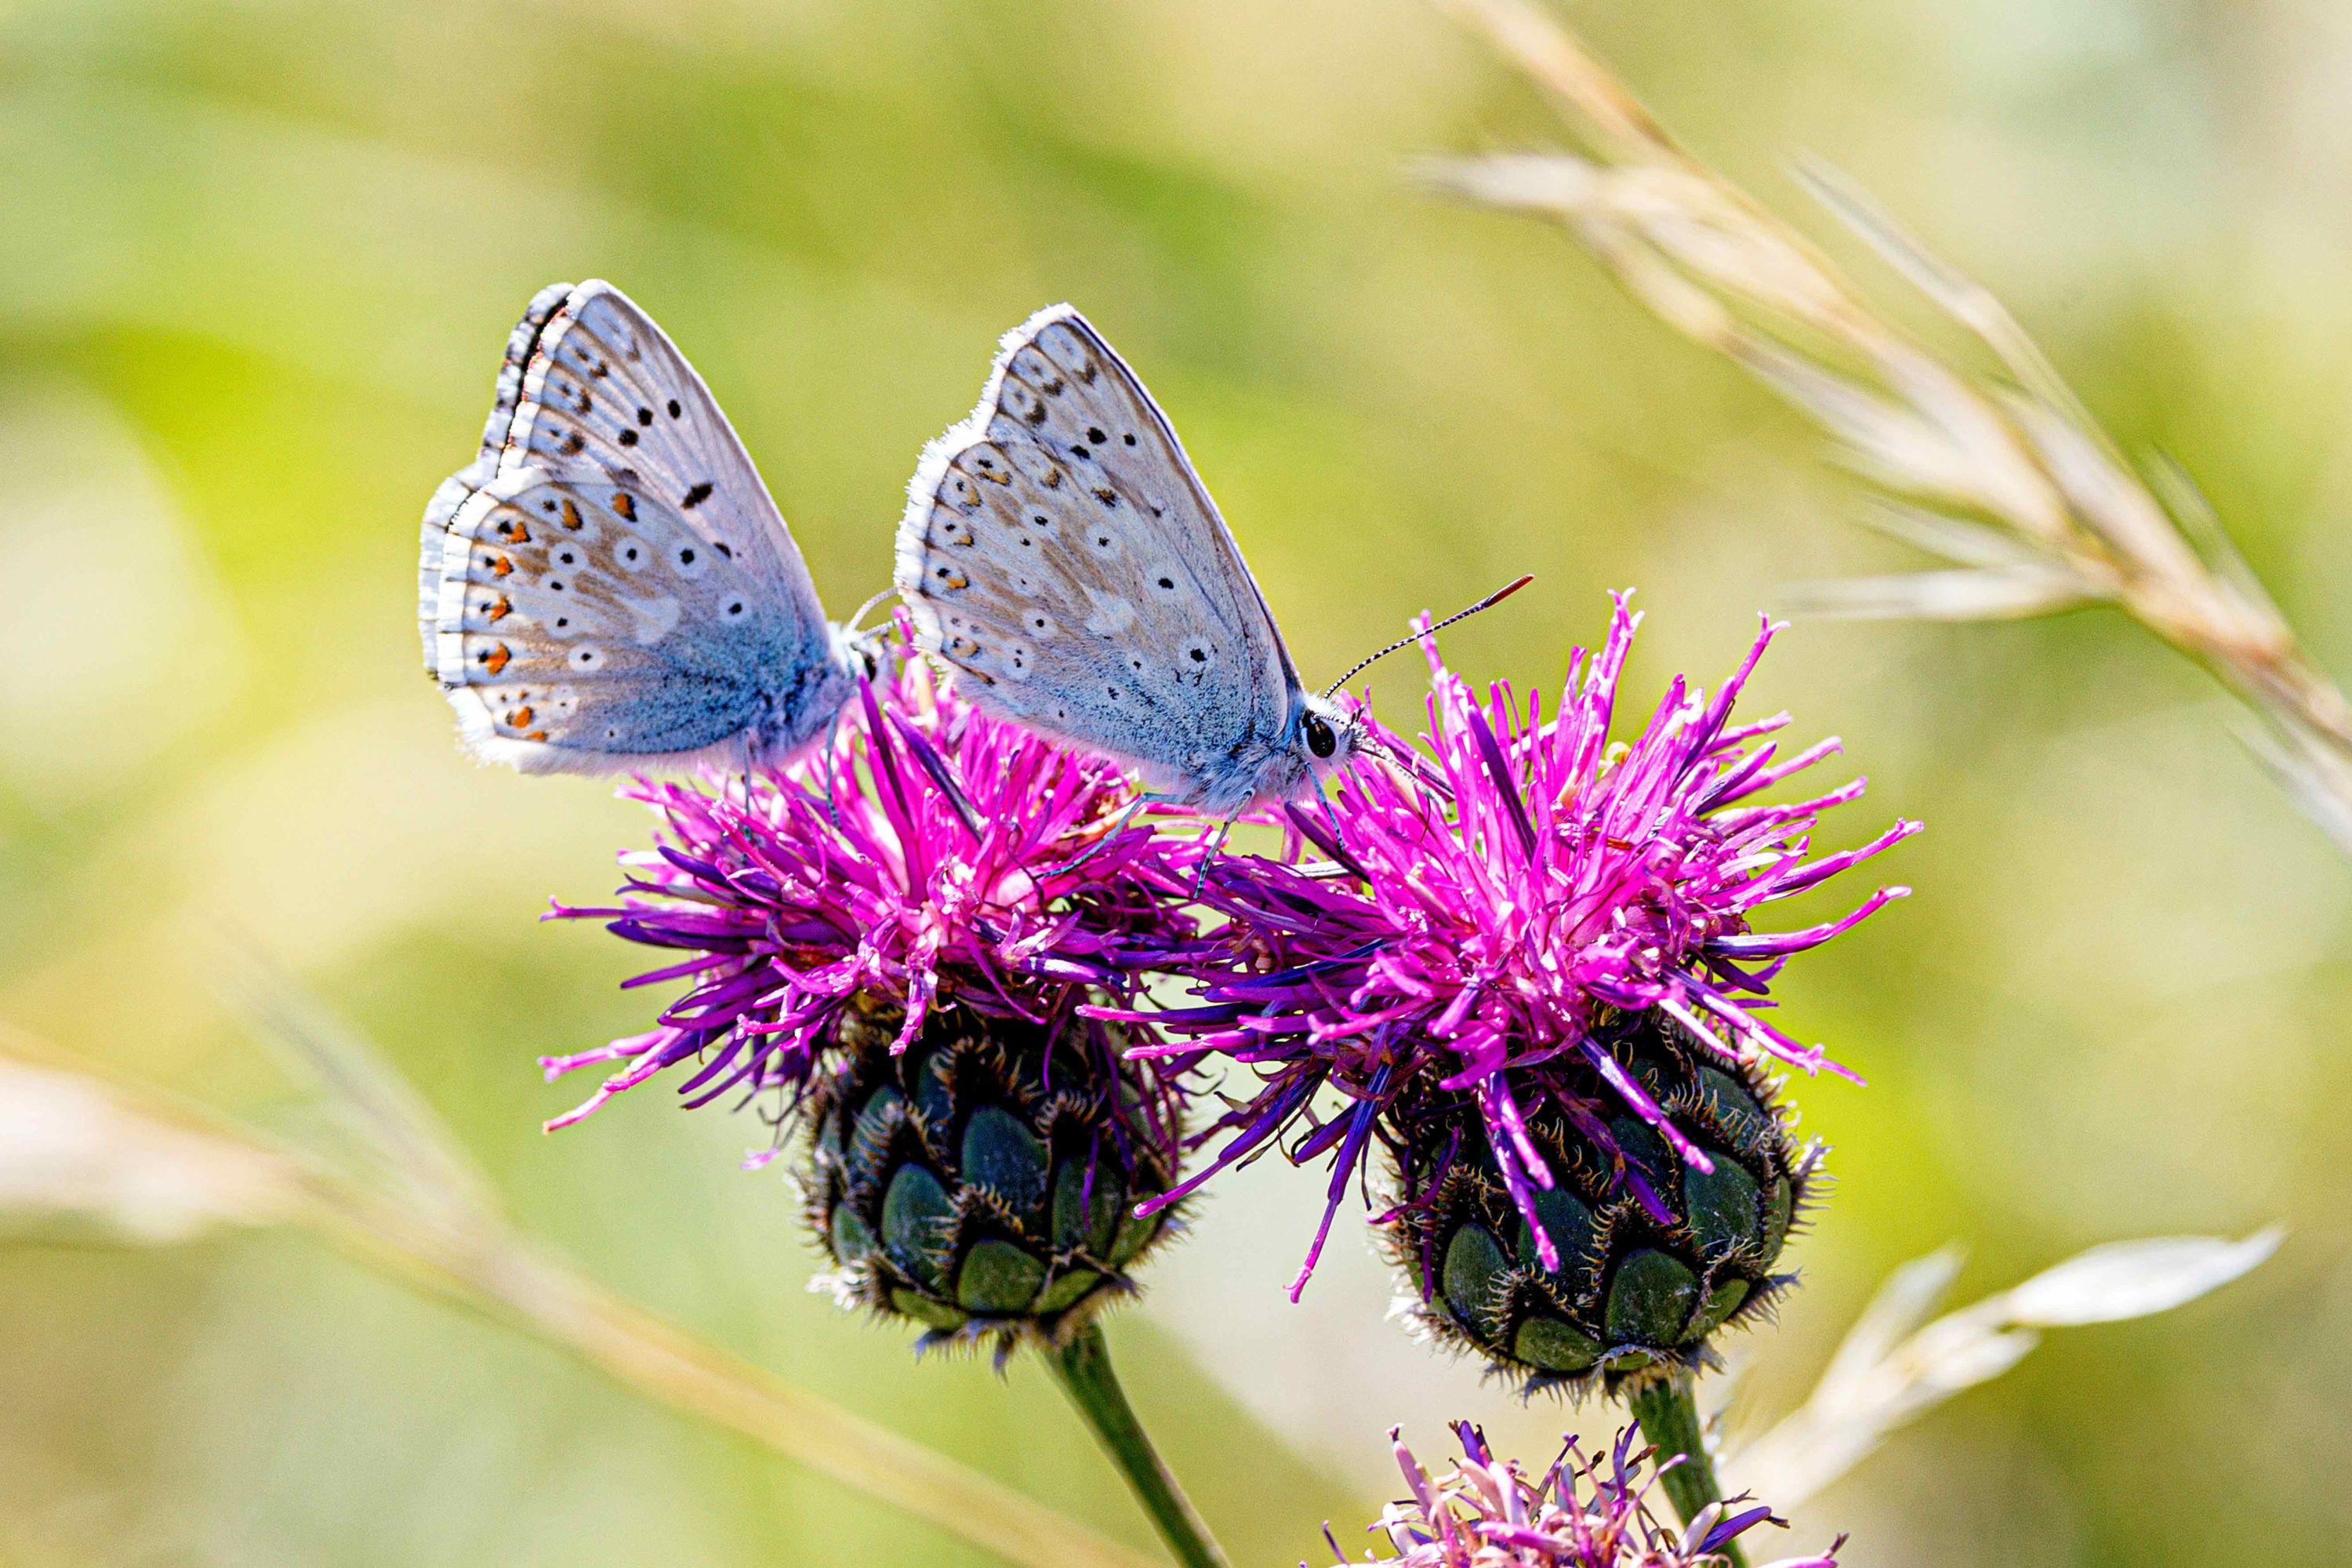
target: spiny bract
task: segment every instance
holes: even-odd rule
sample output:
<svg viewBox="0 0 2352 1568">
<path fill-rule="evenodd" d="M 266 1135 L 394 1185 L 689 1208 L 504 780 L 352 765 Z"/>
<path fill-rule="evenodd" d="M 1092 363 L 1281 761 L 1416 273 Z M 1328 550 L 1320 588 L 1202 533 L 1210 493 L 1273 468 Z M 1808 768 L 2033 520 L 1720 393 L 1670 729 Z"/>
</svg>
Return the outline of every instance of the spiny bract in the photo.
<svg viewBox="0 0 2352 1568">
<path fill-rule="evenodd" d="M 857 1016 L 845 1029 L 845 1057 L 814 1089 L 809 1107 L 814 1131 L 806 1189 L 809 1222 L 839 1267 L 829 1280 L 840 1300 L 927 1325 L 926 1345 L 995 1338 L 1000 1356 L 1025 1336 L 1058 1342 L 1099 1308 L 1133 1289 L 1127 1271 L 1177 1222 L 1166 1212 L 1137 1219 L 1133 1205 L 1167 1191 L 1175 1177 L 1177 1132 L 1171 1102 L 1146 1070 L 1119 1058 L 1126 1038 L 1113 1025 L 1066 1016 L 1055 1034 L 1046 1026 L 948 1006 L 935 1009 L 905 1051 L 892 1054 L 900 1021 L 887 1012 Z"/>
<path fill-rule="evenodd" d="M 1613 1056 L 1689 1137 L 1709 1168 L 1675 1157 L 1654 1130 L 1622 1108 L 1605 1125 L 1623 1162 L 1620 1165 L 1592 1132 L 1556 1111 L 1540 1111 L 1527 1126 L 1556 1183 L 1533 1194 L 1533 1205 L 1560 1262 L 1545 1268 L 1535 1232 L 1496 1169 L 1480 1133 L 1479 1109 L 1460 1092 L 1433 1095 L 1398 1116 L 1404 1133 L 1390 1150 L 1397 1189 L 1426 1195 L 1398 1209 L 1384 1232 L 1393 1259 L 1412 1282 L 1416 1316 L 1435 1339 L 1480 1354 L 1528 1388 L 1627 1382 L 1699 1362 L 1709 1335 L 1727 1322 L 1758 1314 L 1790 1279 L 1772 1271 L 1813 1173 L 1818 1148 L 1796 1149 L 1767 1080 L 1752 1068 L 1723 1060 L 1654 1015 L 1624 1015 L 1601 1035 Z"/>
</svg>

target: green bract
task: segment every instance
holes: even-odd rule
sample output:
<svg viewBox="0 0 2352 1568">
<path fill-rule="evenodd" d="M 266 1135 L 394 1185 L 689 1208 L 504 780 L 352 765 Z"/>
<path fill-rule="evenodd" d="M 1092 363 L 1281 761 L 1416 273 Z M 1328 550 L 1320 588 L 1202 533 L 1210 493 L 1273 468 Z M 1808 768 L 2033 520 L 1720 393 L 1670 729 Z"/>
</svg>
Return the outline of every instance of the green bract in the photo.
<svg viewBox="0 0 2352 1568">
<path fill-rule="evenodd" d="M 1529 1387 L 1637 1380 L 1702 1359 L 1708 1336 L 1727 1323 L 1754 1316 L 1790 1279 L 1773 1272 L 1819 1155 L 1816 1148 L 1797 1149 L 1763 1076 L 1696 1045 L 1678 1027 L 1643 1015 L 1619 1020 L 1608 1042 L 1612 1053 L 1714 1165 L 1711 1173 L 1678 1160 L 1656 1131 L 1623 1110 L 1607 1121 L 1609 1138 L 1624 1155 L 1622 1171 L 1606 1147 L 1549 1106 L 1530 1120 L 1528 1132 L 1558 1180 L 1532 1200 L 1559 1262 L 1545 1268 L 1534 1228 L 1522 1217 L 1487 1154 L 1475 1103 L 1435 1100 L 1406 1119 L 1400 1187 L 1428 1195 L 1399 1215 L 1387 1232 L 1393 1258 L 1419 1284 L 1421 1320 L 1437 1339 L 1481 1355 Z"/>
<path fill-rule="evenodd" d="M 1127 1272 L 1173 1225 L 1167 1214 L 1136 1219 L 1133 1205 L 1166 1191 L 1175 1176 L 1172 1140 L 1140 1069 L 1119 1059 L 1116 1026 L 1068 1017 L 1055 1040 L 1045 1026 L 948 1005 L 934 1011 L 903 1055 L 890 1053 L 901 1022 L 896 1012 L 859 1016 L 845 1025 L 843 1061 L 813 1089 L 808 1219 L 837 1267 L 832 1281 L 839 1299 L 926 1326 L 925 1344 L 997 1337 L 1001 1352 L 1024 1336 L 1057 1342 L 1107 1302 L 1133 1289 Z"/>
</svg>

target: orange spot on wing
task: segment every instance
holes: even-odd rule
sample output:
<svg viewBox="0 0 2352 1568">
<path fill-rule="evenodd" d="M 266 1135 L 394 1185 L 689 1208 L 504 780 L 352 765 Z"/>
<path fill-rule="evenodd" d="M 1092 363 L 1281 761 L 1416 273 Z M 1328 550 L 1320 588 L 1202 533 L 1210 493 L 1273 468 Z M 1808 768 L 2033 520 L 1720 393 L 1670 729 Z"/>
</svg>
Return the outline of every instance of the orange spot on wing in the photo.
<svg viewBox="0 0 2352 1568">
<path fill-rule="evenodd" d="M 489 568 L 497 577 L 502 578 L 511 574 L 515 568 L 511 560 L 503 556 L 493 556 L 489 563 Z"/>
<path fill-rule="evenodd" d="M 488 622 L 495 623 L 503 618 L 513 610 L 511 604 L 507 596 L 499 595 L 486 611 L 486 618 Z"/>
<path fill-rule="evenodd" d="M 531 723 L 535 714 L 534 710 L 530 706 L 525 705 L 516 709 L 508 715 L 507 721 L 510 727 L 520 730 Z"/>
<path fill-rule="evenodd" d="M 583 528 L 583 522 L 577 506 L 572 499 L 566 498 L 562 502 L 561 510 L 562 525 L 568 530 L 576 531 Z"/>
<path fill-rule="evenodd" d="M 625 519 L 635 521 L 636 515 L 636 510 L 634 498 L 629 492 L 620 491 L 615 494 L 612 504 L 614 510 Z"/>
<path fill-rule="evenodd" d="M 520 737 L 530 741 L 545 742 L 549 738 L 548 732 L 542 730 L 530 731 Z"/>
<path fill-rule="evenodd" d="M 510 650 L 502 643 L 494 647 L 485 660 L 485 665 L 490 674 L 495 676 L 501 672 L 511 658 Z"/>
</svg>

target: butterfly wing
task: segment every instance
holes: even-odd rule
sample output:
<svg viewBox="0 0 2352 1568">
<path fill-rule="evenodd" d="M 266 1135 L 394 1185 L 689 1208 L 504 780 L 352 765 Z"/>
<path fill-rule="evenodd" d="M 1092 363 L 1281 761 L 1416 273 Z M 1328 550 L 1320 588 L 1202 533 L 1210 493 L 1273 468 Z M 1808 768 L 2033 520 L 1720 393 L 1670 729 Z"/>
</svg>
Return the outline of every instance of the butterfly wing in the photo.
<svg viewBox="0 0 2352 1568">
<path fill-rule="evenodd" d="M 572 287 L 542 290 L 514 331 L 499 379 L 500 398 L 485 430 L 484 449 L 501 468 L 587 464 L 637 486 L 678 512 L 693 529 L 807 615 L 822 619 L 819 597 L 789 529 L 737 434 L 685 355 L 635 303 L 609 283 L 595 279 Z"/>
<path fill-rule="evenodd" d="M 1195 803 L 1253 795 L 1257 763 L 1282 741 L 1299 681 L 1255 579 L 1168 420 L 1138 379 L 1082 315 L 1065 304 L 1042 311 L 1008 334 L 974 413 L 925 450 L 898 534 L 897 579 L 922 646 L 967 673 L 977 701 L 1008 718 L 1134 763 L 1161 789 Z"/>
<path fill-rule="evenodd" d="M 693 367 L 644 312 L 611 285 L 595 280 L 541 290 L 510 336 L 478 459 L 442 485 L 425 511 L 420 564 L 420 612 L 428 668 L 449 692 L 469 750 L 529 771 L 597 771 L 683 761 L 705 753 L 775 756 L 820 732 L 849 692 L 848 655 L 824 614 L 799 550 L 743 447 Z"/>
<path fill-rule="evenodd" d="M 678 762 L 699 755 L 741 759 L 744 736 L 765 737 L 779 696 L 832 703 L 815 720 L 819 729 L 850 689 L 821 622 L 816 636 L 764 599 L 755 577 L 654 494 L 593 469 L 519 468 L 492 476 L 456 504 L 437 538 L 435 672 L 452 699 L 466 744 L 478 757 L 530 771 L 593 771 Z"/>
</svg>

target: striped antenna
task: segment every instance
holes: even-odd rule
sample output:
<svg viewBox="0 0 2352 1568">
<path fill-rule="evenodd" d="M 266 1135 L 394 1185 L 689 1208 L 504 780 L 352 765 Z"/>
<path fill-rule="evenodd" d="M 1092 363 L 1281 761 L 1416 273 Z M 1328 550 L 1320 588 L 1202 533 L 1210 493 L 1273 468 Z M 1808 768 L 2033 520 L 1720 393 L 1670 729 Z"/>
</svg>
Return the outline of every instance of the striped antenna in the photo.
<svg viewBox="0 0 2352 1568">
<path fill-rule="evenodd" d="M 1391 644 L 1360 661 L 1329 687 L 1323 695 L 1328 699 L 1343 688 L 1359 674 L 1381 658 L 1433 635 L 1444 628 L 1496 605 L 1533 581 L 1532 574 L 1523 574 L 1507 585 L 1479 601 L 1432 626 Z"/>
</svg>

